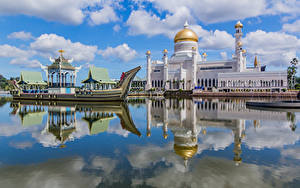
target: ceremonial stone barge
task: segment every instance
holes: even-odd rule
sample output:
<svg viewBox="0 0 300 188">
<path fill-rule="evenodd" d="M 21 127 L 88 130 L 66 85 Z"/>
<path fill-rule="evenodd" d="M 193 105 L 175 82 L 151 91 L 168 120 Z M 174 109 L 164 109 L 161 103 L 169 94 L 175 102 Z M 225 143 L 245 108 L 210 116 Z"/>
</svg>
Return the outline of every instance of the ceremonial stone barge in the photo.
<svg viewBox="0 0 300 188">
<path fill-rule="evenodd" d="M 106 79 L 109 75 L 103 71 L 97 74 L 92 74 L 96 68 L 90 68 L 88 79 L 84 80 L 85 87 L 81 88 L 75 88 L 77 72 L 82 68 L 80 67 L 75 67 L 71 64 L 73 60 L 64 58 L 63 54 L 63 50 L 60 50 L 60 56 L 56 59 L 49 58 L 52 63 L 50 66 L 40 66 L 46 72 L 47 82 L 43 81 L 41 73 L 37 72 L 31 72 L 25 71 L 21 73 L 20 80 L 14 82 L 15 89 L 11 91 L 13 98 L 19 100 L 39 100 L 60 101 L 60 100 L 69 101 L 123 101 L 127 96 L 130 86 L 131 81 L 133 80 L 136 74 L 141 68 L 140 66 L 123 73 L 119 82 L 114 82 L 107 79 L 101 80 L 101 74 L 103 73 Z"/>
</svg>

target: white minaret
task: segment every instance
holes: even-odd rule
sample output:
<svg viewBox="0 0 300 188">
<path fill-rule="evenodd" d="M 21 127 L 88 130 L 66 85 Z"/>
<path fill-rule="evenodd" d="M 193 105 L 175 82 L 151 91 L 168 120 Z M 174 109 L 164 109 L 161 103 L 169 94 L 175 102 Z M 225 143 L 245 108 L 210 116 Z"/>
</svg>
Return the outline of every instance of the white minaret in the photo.
<svg viewBox="0 0 300 188">
<path fill-rule="evenodd" d="M 192 77 L 191 82 L 192 80 L 191 88 L 190 88 L 192 91 L 197 84 L 196 83 L 197 64 L 197 62 L 198 58 L 197 60 L 198 55 L 197 52 L 197 48 L 193 47 L 192 48 L 192 62 L 193 60 L 192 64 L 193 62 L 192 67 Z"/>
<path fill-rule="evenodd" d="M 242 37 L 243 33 L 242 32 L 243 24 L 239 21 L 238 21 L 235 26 L 236 31 L 235 36 L 235 54 L 237 61 L 237 70 L 238 72 L 242 72 L 243 71 L 245 66 L 244 63 L 243 53 L 245 53 L 245 51 L 243 51 L 242 44 Z"/>
<path fill-rule="evenodd" d="M 148 90 L 152 88 L 151 81 L 151 56 L 150 58 L 151 52 L 149 50 L 146 52 L 147 62 L 147 79 L 146 90 Z"/>
<path fill-rule="evenodd" d="M 168 90 L 169 88 L 168 81 L 167 83 L 168 77 L 168 58 L 167 53 L 168 55 L 168 50 L 166 49 L 163 50 L 163 54 L 164 70 L 164 77 L 165 89 Z"/>
</svg>

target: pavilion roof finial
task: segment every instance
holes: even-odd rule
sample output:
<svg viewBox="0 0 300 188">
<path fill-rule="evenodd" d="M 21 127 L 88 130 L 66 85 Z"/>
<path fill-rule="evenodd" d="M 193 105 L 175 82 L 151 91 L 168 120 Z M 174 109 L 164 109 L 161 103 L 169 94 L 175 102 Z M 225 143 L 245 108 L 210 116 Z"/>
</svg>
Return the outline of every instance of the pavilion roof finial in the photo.
<svg viewBox="0 0 300 188">
<path fill-rule="evenodd" d="M 63 56 L 63 54 L 65 51 L 61 49 L 58 51 L 60 54 L 60 56 Z"/>
</svg>

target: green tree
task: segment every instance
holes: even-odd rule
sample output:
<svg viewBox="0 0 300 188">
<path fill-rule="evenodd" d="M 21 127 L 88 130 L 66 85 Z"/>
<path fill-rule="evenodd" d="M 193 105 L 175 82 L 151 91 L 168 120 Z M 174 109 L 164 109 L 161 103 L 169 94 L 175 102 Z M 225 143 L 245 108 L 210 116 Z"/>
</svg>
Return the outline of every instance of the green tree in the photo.
<svg viewBox="0 0 300 188">
<path fill-rule="evenodd" d="M 288 82 L 290 90 L 291 89 L 295 89 L 295 76 L 297 72 L 297 68 L 298 60 L 297 58 L 293 58 L 293 59 L 290 63 L 290 65 L 287 70 L 288 78 Z"/>
</svg>

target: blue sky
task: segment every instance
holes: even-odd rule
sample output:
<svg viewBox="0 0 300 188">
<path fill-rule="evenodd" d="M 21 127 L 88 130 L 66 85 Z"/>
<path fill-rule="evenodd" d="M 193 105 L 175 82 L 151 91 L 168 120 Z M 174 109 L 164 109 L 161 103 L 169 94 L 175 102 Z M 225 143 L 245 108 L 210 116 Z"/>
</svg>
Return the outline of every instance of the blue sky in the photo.
<svg viewBox="0 0 300 188">
<path fill-rule="evenodd" d="M 199 53 L 206 52 L 209 60 L 230 59 L 234 49 L 234 25 L 239 19 L 244 25 L 243 45 L 247 52 L 247 63 L 250 67 L 253 63 L 254 55 L 258 54 L 261 64 L 267 65 L 267 70 L 285 70 L 290 60 L 294 57 L 299 56 L 300 38 L 300 1 L 292 0 L 276 0 L 272 1 L 262 0 L 142 0 L 109 1 L 105 0 L 62 0 L 58 1 L 46 0 L 1 0 L 0 5 L 0 62 L 2 66 L 0 73 L 7 77 L 16 76 L 23 70 L 40 71 L 40 65 L 50 65 L 49 57 L 57 57 L 59 48 L 65 50 L 65 56 L 74 58 L 74 65 L 82 67 L 77 82 L 87 75 L 88 67 L 92 65 L 108 68 L 111 78 L 119 78 L 121 72 L 139 65 L 145 68 L 140 71 L 139 76 L 144 77 L 146 61 L 144 52 L 151 50 L 153 59 L 161 59 L 163 49 L 168 49 L 170 57 L 173 52 L 173 39 L 176 33 L 182 28 L 185 21 L 189 21 L 190 27 L 199 35 Z"/>
</svg>

